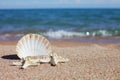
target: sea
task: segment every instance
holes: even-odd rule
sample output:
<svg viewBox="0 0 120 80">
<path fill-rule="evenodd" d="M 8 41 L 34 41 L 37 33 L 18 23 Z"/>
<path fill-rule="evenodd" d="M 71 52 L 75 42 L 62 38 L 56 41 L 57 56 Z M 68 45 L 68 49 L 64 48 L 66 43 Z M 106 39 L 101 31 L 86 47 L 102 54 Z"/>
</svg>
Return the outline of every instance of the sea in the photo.
<svg viewBox="0 0 120 80">
<path fill-rule="evenodd" d="M 6 10 L 2 9 L 0 11 L 0 41 L 17 41 L 23 36 L 26 34 L 31 33 L 40 34 L 44 36 L 50 40 L 51 41 L 63 41 L 82 42 L 101 43 L 120 43 L 120 9 L 4 9 Z"/>
</svg>

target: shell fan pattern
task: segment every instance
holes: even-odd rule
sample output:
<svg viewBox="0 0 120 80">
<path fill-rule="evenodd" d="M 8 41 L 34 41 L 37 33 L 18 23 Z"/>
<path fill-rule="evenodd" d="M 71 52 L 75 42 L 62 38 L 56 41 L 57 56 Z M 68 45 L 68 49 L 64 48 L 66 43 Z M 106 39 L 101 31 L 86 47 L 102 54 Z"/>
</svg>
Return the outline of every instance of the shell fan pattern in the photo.
<svg viewBox="0 0 120 80">
<path fill-rule="evenodd" d="M 20 59 L 24 59 L 28 56 L 36 56 L 45 55 L 49 55 L 51 53 L 51 49 L 50 42 L 44 37 L 38 34 L 28 34 L 24 36 L 19 40 L 19 41 L 16 47 L 17 55 Z"/>
</svg>

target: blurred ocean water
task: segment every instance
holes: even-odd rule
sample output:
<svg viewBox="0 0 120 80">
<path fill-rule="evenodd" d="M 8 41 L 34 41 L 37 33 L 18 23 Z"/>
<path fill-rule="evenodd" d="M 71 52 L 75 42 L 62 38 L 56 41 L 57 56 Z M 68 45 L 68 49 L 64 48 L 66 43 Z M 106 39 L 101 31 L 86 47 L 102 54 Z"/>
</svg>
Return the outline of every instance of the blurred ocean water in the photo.
<svg viewBox="0 0 120 80">
<path fill-rule="evenodd" d="M 28 10 L 26 9 L 22 10 L 18 9 L 19 10 L 15 9 L 16 10 L 0 10 L 0 40 L 18 40 L 19 38 L 25 34 L 30 33 L 38 33 L 43 35 L 49 38 L 56 39 L 68 39 L 77 38 L 79 41 L 79 38 L 84 37 L 119 37 L 120 35 L 120 9 L 32 9 Z"/>
</svg>

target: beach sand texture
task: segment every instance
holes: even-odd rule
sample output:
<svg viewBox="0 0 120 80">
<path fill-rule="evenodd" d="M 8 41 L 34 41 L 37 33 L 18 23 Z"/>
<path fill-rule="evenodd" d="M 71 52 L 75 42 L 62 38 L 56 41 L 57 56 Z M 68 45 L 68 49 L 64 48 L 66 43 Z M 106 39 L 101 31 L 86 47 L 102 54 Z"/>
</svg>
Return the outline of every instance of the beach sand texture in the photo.
<svg viewBox="0 0 120 80">
<path fill-rule="evenodd" d="M 17 61 L 19 60 L 15 54 L 16 54 L 15 48 L 16 44 L 17 43 L 10 43 L 12 42 L 6 43 L 2 43 L 4 42 L 0 43 L 0 80 L 120 80 L 120 44 L 99 44 L 81 43 L 63 42 L 52 42 L 54 51 L 59 55 L 63 57 L 66 57 L 70 59 L 70 61 L 66 63 L 60 63 L 56 66 L 52 66 L 49 64 L 42 64 L 38 66 L 33 67 L 33 66 L 23 70 L 24 69 L 20 69 L 20 66 L 12 66 L 12 62 Z"/>
</svg>

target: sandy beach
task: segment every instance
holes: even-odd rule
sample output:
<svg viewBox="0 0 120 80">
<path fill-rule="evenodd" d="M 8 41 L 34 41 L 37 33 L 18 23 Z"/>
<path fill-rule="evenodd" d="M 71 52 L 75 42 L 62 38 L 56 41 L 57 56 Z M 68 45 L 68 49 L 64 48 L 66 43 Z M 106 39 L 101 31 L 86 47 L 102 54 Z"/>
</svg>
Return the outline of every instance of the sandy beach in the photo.
<svg viewBox="0 0 120 80">
<path fill-rule="evenodd" d="M 16 55 L 15 46 L 16 46 L 16 42 L 0 42 L 0 80 L 120 80 L 120 44 L 104 44 L 88 43 L 84 43 L 66 42 L 52 42 L 52 46 L 54 51 L 59 55 L 63 57 L 66 57 L 70 59 L 70 61 L 66 63 L 60 63 L 56 66 L 55 67 L 50 65 L 51 64 L 42 64 L 38 66 L 33 67 L 33 66 L 23 70 L 24 69 L 20 69 L 20 66 L 14 66 L 13 67 L 12 62 L 17 61 L 19 61 L 19 59 Z"/>
</svg>

